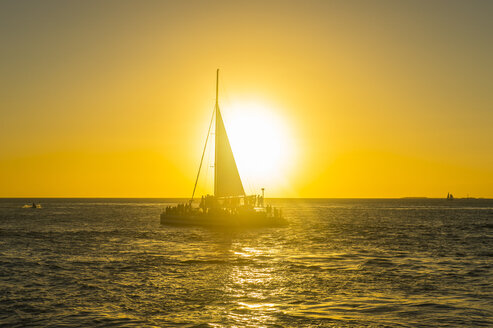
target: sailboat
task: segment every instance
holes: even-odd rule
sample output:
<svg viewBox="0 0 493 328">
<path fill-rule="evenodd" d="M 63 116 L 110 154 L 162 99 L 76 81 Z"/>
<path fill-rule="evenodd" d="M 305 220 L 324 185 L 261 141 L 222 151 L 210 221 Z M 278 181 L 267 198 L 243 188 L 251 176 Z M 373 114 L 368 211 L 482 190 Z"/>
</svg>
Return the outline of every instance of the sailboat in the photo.
<svg viewBox="0 0 493 328">
<path fill-rule="evenodd" d="M 216 100 L 205 143 L 191 199 L 186 203 L 166 207 L 160 215 L 160 223 L 166 225 L 187 225 L 229 227 L 249 227 L 278 226 L 286 224 L 282 214 L 282 210 L 265 204 L 264 199 L 264 187 L 261 195 L 246 195 L 226 131 L 225 125 L 220 112 L 218 92 L 219 78 L 219 68 L 216 72 Z M 214 195 L 202 196 L 198 206 L 193 206 L 194 198 L 211 130 L 214 120 L 215 124 L 214 187 Z"/>
</svg>

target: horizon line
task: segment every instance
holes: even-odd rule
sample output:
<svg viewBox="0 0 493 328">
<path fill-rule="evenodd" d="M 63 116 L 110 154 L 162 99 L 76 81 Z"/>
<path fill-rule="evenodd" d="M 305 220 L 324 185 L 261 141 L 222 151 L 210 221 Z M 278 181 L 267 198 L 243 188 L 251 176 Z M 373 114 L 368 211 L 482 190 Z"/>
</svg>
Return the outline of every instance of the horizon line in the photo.
<svg viewBox="0 0 493 328">
<path fill-rule="evenodd" d="M 189 200 L 189 197 L 105 197 L 100 197 L 96 196 L 92 197 L 86 196 L 23 196 L 15 196 L 9 197 L 1 196 L 0 199 L 185 199 Z M 338 199 L 342 200 L 345 199 L 361 199 L 359 200 L 367 199 L 369 200 L 382 199 L 447 199 L 446 197 L 439 197 L 417 196 L 404 196 L 402 197 L 265 197 L 265 199 L 332 199 L 336 200 Z M 493 199 L 493 197 L 471 197 L 454 197 L 454 199 Z M 201 198 L 197 197 L 193 200 L 198 200 Z"/>
</svg>

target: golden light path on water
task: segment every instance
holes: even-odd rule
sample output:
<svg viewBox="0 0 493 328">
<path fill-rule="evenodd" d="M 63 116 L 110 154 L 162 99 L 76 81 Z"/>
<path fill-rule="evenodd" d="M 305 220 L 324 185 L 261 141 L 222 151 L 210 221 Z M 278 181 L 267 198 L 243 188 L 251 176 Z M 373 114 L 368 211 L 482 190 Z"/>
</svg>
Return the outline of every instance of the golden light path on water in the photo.
<svg viewBox="0 0 493 328">
<path fill-rule="evenodd" d="M 272 315 L 275 311 L 279 311 L 279 305 L 270 300 L 279 294 L 280 290 L 272 290 L 268 293 L 260 289 L 254 287 L 257 286 L 268 286 L 277 283 L 280 277 L 269 267 L 236 266 L 232 268 L 230 276 L 231 280 L 231 286 L 228 290 L 232 297 L 238 299 L 236 302 L 238 308 L 227 315 L 234 322 L 242 322 L 247 325 L 255 321 L 257 325 L 261 326 L 273 321 Z M 262 258 L 278 257 L 279 249 L 263 249 L 243 246 L 236 250 L 230 250 L 237 259 Z"/>
</svg>

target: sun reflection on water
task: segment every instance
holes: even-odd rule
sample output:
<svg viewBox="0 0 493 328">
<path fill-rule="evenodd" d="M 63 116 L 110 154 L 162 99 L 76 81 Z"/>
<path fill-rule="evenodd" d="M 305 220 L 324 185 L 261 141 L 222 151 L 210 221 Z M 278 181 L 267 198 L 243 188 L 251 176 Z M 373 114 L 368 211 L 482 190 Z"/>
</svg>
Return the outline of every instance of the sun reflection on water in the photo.
<svg viewBox="0 0 493 328">
<path fill-rule="evenodd" d="M 276 301 L 280 289 L 276 287 L 281 279 L 276 269 L 272 266 L 271 255 L 276 250 L 242 246 L 238 247 L 233 246 L 231 252 L 233 260 L 237 265 L 232 266 L 229 276 L 229 280 L 225 286 L 225 290 L 236 306 L 229 311 L 227 315 L 232 322 L 241 323 L 240 325 L 260 327 L 271 325 L 278 321 L 276 320 L 275 313 L 280 311 Z"/>
</svg>

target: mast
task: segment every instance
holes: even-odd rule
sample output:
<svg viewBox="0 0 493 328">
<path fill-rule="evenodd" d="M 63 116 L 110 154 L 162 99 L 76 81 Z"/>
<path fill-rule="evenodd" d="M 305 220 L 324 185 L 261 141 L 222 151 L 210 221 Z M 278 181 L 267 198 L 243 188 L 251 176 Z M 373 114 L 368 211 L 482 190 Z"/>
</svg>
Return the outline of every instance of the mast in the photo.
<svg viewBox="0 0 493 328">
<path fill-rule="evenodd" d="M 219 107 L 218 102 L 218 85 L 219 73 L 219 69 L 217 69 L 216 76 L 216 100 L 215 107 L 217 108 Z"/>
<path fill-rule="evenodd" d="M 214 170 L 214 195 L 216 195 L 217 191 L 217 173 L 218 153 L 218 137 L 217 130 L 218 124 L 217 115 L 219 110 L 218 95 L 218 87 L 219 73 L 219 69 L 217 69 L 216 74 L 216 96 L 215 109 L 214 111 L 216 115 L 215 137 L 215 149 Z"/>
</svg>

